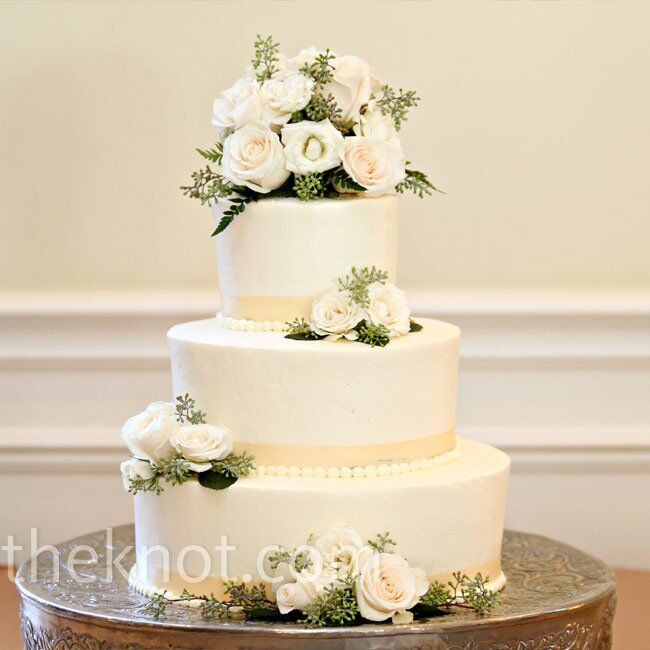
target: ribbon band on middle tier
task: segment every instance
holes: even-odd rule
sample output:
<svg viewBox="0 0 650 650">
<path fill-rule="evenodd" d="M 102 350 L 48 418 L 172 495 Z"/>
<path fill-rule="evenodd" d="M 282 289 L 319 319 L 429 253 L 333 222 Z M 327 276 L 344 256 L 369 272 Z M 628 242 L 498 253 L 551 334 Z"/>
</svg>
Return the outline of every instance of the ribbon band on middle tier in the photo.
<svg viewBox="0 0 650 650">
<path fill-rule="evenodd" d="M 244 442 L 236 442 L 233 449 L 238 453 L 245 451 L 253 456 L 257 466 L 263 465 L 309 467 L 348 467 L 400 463 L 406 463 L 417 460 L 434 457 L 453 450 L 456 444 L 455 430 L 451 429 L 441 433 L 409 440 L 371 445 L 348 445 L 338 446 L 316 445 L 291 445 Z"/>
</svg>

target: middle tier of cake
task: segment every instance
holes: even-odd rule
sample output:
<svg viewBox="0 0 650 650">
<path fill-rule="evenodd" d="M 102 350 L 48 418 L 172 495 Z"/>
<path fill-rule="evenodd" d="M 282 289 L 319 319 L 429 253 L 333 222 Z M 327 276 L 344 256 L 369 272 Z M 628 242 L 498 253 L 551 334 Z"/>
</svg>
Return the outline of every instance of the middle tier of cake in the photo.
<svg viewBox="0 0 650 650">
<path fill-rule="evenodd" d="M 215 318 L 175 326 L 169 331 L 174 395 L 191 395 L 209 423 L 230 428 L 237 451 L 245 450 L 255 457 L 255 465 L 295 475 L 340 475 L 340 470 L 362 477 L 378 466 L 400 468 L 402 473 L 412 469 L 425 469 L 429 466 L 421 461 L 452 453 L 456 445 L 455 428 L 456 391 L 460 332 L 456 326 L 429 319 L 418 319 L 423 330 L 395 339 L 382 349 L 345 341 L 301 341 L 288 339 L 278 332 L 241 332 L 220 328 Z"/>
</svg>

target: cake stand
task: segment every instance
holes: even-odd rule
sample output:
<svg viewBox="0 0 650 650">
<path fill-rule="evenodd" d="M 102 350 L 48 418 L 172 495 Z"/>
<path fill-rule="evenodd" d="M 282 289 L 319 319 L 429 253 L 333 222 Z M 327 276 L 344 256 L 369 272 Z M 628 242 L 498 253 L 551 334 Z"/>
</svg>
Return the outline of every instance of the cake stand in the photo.
<svg viewBox="0 0 650 650">
<path fill-rule="evenodd" d="M 146 599 L 128 588 L 126 580 L 117 570 L 111 578 L 106 568 L 129 547 L 121 564 L 128 569 L 134 561 L 132 525 L 120 527 L 87 535 L 59 545 L 58 563 L 49 552 L 24 563 L 18 573 L 21 602 L 22 641 L 24 650 L 150 650 L 202 649 L 247 650 L 286 648 L 305 650 L 409 649 L 430 650 L 603 650 L 611 648 L 611 629 L 616 600 L 614 574 L 604 563 L 568 545 L 537 535 L 506 531 L 503 546 L 503 569 L 509 579 L 497 610 L 483 619 L 466 610 L 431 619 L 419 620 L 410 625 L 372 624 L 340 628 L 307 628 L 295 623 L 228 622 L 204 621 L 197 610 L 170 605 L 164 620 L 157 620 L 139 610 Z M 73 567 L 71 549 L 80 546 L 90 547 L 78 553 Z M 74 574 L 86 581 L 83 585 L 72 578 Z"/>
</svg>

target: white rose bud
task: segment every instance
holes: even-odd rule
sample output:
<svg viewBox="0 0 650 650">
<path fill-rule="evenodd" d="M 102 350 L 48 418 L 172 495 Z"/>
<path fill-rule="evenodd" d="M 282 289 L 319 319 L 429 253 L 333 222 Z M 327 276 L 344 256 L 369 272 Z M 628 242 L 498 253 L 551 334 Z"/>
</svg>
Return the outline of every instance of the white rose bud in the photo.
<svg viewBox="0 0 650 650">
<path fill-rule="evenodd" d="M 251 122 L 260 120 L 262 115 L 262 98 L 259 85 L 251 68 L 247 72 L 245 76 L 239 79 L 228 89 L 220 93 L 213 103 L 213 116 L 211 122 L 219 131 L 221 135 L 229 133 Z"/>
<path fill-rule="evenodd" d="M 342 337 L 352 340 L 358 339 L 358 333 L 353 329 L 366 317 L 363 309 L 355 302 L 351 298 L 349 291 L 343 291 L 334 289 L 313 303 L 310 321 L 310 326 L 313 331 L 322 336 L 327 336 L 329 340 L 336 340 Z"/>
<path fill-rule="evenodd" d="M 377 282 L 368 287 L 368 291 L 370 303 L 366 311 L 370 321 L 376 325 L 384 325 L 389 331 L 389 336 L 397 337 L 410 331 L 410 309 L 405 292 L 389 283 L 384 284 Z"/>
<path fill-rule="evenodd" d="M 367 547 L 359 553 L 355 569 L 358 575 L 355 587 L 357 602 L 362 618 L 373 621 L 383 621 L 395 616 L 396 622 L 403 622 L 409 617 L 404 615 L 408 610 L 415 606 L 428 589 L 429 585 L 425 572 L 418 568 L 411 568 L 403 557 L 393 553 L 375 553 Z"/>
<path fill-rule="evenodd" d="M 122 427 L 122 438 L 134 457 L 154 463 L 168 456 L 172 453 L 170 438 L 180 426 L 176 419 L 174 403 L 153 402 L 141 413 L 128 419 Z"/>
<path fill-rule="evenodd" d="M 263 104 L 263 121 L 268 124 L 281 125 L 287 123 L 294 112 L 299 111 L 306 107 L 312 95 L 314 84 L 313 80 L 308 76 L 287 70 L 276 73 L 262 84 L 261 93 Z"/>
<path fill-rule="evenodd" d="M 155 475 L 155 471 L 151 464 L 147 461 L 136 459 L 129 459 L 129 460 L 122 462 L 120 467 L 121 471 L 124 489 L 129 492 L 130 485 L 130 481 L 134 480 L 139 477 L 145 479 L 151 478 Z"/>
<path fill-rule="evenodd" d="M 197 424 L 179 427 L 175 434 L 171 437 L 170 441 L 175 450 L 190 462 L 190 469 L 197 472 L 202 472 L 211 469 L 211 461 L 223 459 L 232 452 L 233 446 L 231 434 L 227 428 L 206 424 Z"/>
<path fill-rule="evenodd" d="M 367 107 L 360 116 L 359 121 L 354 125 L 353 130 L 356 135 L 366 137 L 384 142 L 391 146 L 397 147 L 401 147 L 401 145 L 394 122 L 391 116 L 383 113 L 377 105 L 375 101 L 370 101 Z"/>
<path fill-rule="evenodd" d="M 277 66 L 280 71 L 289 70 L 287 71 L 298 72 L 306 65 L 314 64 L 316 57 L 322 52 L 314 46 L 308 48 L 302 49 L 296 57 L 287 57 L 283 54 L 279 54 Z"/>
<path fill-rule="evenodd" d="M 333 61 L 334 69 L 332 80 L 324 86 L 324 95 L 331 93 L 341 111 L 341 120 L 344 125 L 350 126 L 359 120 L 361 108 L 370 101 L 371 87 L 370 65 L 361 58 L 353 55 L 346 55 L 337 58 Z"/>
<path fill-rule="evenodd" d="M 327 565 L 338 572 L 339 577 L 343 578 L 349 574 L 358 550 L 364 546 L 364 543 L 360 536 L 355 530 L 348 528 L 333 528 L 314 542 L 315 548 L 319 551 Z"/>
<path fill-rule="evenodd" d="M 365 189 L 365 194 L 369 196 L 378 196 L 388 193 L 394 192 L 396 185 L 405 178 L 405 160 L 401 147 L 390 146 L 383 142 L 360 136 L 351 136 L 344 139 L 340 149 L 340 154 L 344 169 L 351 178 Z"/>
<path fill-rule="evenodd" d="M 297 576 L 297 580 L 293 582 L 282 582 L 279 587 L 273 587 L 278 608 L 281 614 L 286 614 L 294 610 L 304 611 L 307 606 L 313 602 L 323 593 L 325 586 L 336 581 L 337 577 L 336 573 L 332 571 L 326 570 L 321 571 L 318 575 L 312 573 L 308 570 L 304 570 Z"/>
<path fill-rule="evenodd" d="M 331 123 L 327 118 L 319 122 L 305 121 L 286 125 L 282 129 L 282 141 L 285 147 L 286 167 L 296 174 L 302 175 L 311 172 L 322 172 L 339 166 L 341 161 L 339 154 L 339 149 L 343 142 L 343 136 Z"/>
<path fill-rule="evenodd" d="M 223 147 L 223 154 L 221 170 L 224 177 L 236 185 L 244 186 L 261 193 L 266 193 L 281 186 L 286 181 L 291 173 L 286 169 L 283 148 L 278 135 L 261 122 L 255 122 L 242 127 L 226 138 Z"/>
</svg>

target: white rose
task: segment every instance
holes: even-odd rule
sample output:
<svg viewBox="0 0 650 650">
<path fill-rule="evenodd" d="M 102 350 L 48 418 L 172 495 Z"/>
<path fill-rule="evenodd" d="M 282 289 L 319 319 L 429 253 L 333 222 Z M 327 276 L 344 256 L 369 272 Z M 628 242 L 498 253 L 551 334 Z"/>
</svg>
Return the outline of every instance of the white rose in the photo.
<svg viewBox="0 0 650 650">
<path fill-rule="evenodd" d="M 355 530 L 348 528 L 333 528 L 314 542 L 315 547 L 323 557 L 325 564 L 338 572 L 338 577 L 343 578 L 349 574 L 357 553 L 364 545 L 363 541 L 359 535 Z"/>
<path fill-rule="evenodd" d="M 262 84 L 261 93 L 263 104 L 263 121 L 269 124 L 280 125 L 287 123 L 294 112 L 299 111 L 306 107 L 312 95 L 314 83 L 310 77 L 288 70 L 284 70 L 276 73 Z"/>
<path fill-rule="evenodd" d="M 353 127 L 354 133 L 359 136 L 363 136 L 384 142 L 391 146 L 401 147 L 401 145 L 394 122 L 391 116 L 383 113 L 374 101 L 370 101 L 367 107 L 360 116 L 359 120 Z"/>
<path fill-rule="evenodd" d="M 136 459 L 129 459 L 129 460 L 122 462 L 120 467 L 121 471 L 124 489 L 129 492 L 130 485 L 130 481 L 134 480 L 139 477 L 146 479 L 152 478 L 155 474 L 155 471 L 151 464 L 147 461 Z"/>
<path fill-rule="evenodd" d="M 290 172 L 286 169 L 283 148 L 278 135 L 261 122 L 255 122 L 242 127 L 226 138 L 223 147 L 223 154 L 221 170 L 224 177 L 236 185 L 242 185 L 261 193 L 266 193 L 281 186 L 289 178 Z"/>
<path fill-rule="evenodd" d="M 353 180 L 366 189 L 365 194 L 371 196 L 377 196 L 393 192 L 397 184 L 405 178 L 405 160 L 401 147 L 390 146 L 384 142 L 361 136 L 351 136 L 344 139 L 339 151 L 344 169 Z"/>
<path fill-rule="evenodd" d="M 354 329 L 366 315 L 360 306 L 352 300 L 349 291 L 343 291 L 335 289 L 313 303 L 310 321 L 310 326 L 313 331 L 322 336 L 327 336 L 329 340 L 335 340 L 343 336 L 350 340 L 356 340 L 358 333 Z"/>
<path fill-rule="evenodd" d="M 134 457 L 154 463 L 170 455 L 173 451 L 170 442 L 170 438 L 180 426 L 176 419 L 174 403 L 153 402 L 141 413 L 128 419 L 122 427 L 122 438 Z"/>
<path fill-rule="evenodd" d="M 356 595 L 360 613 L 363 618 L 373 621 L 382 621 L 395 616 L 398 623 L 405 620 L 404 613 L 416 605 L 421 597 L 428 590 L 429 584 L 425 573 L 422 569 L 410 567 L 404 558 L 394 553 L 375 553 L 367 547 L 358 554 L 356 567 L 358 575 L 355 585 Z"/>
<path fill-rule="evenodd" d="M 213 103 L 213 116 L 211 122 L 219 131 L 223 135 L 231 132 L 249 123 L 260 120 L 262 115 L 262 98 L 259 85 L 251 68 L 247 72 L 245 76 L 239 79 L 228 89 L 220 93 Z"/>
<path fill-rule="evenodd" d="M 312 46 L 308 48 L 302 49 L 296 57 L 287 57 L 281 54 L 279 56 L 279 60 L 277 64 L 280 71 L 287 70 L 295 72 L 299 72 L 305 65 L 314 63 L 316 58 L 321 52 L 316 47 Z"/>
<path fill-rule="evenodd" d="M 370 66 L 362 58 L 352 55 L 337 57 L 333 62 L 334 68 L 332 80 L 324 86 L 324 95 L 331 93 L 342 112 L 341 120 L 344 125 L 349 126 L 358 121 L 361 107 L 369 102 L 371 91 L 371 81 Z"/>
<path fill-rule="evenodd" d="M 384 284 L 377 282 L 368 287 L 370 303 L 366 311 L 369 319 L 376 325 L 382 325 L 386 326 L 391 337 L 397 337 L 410 331 L 410 309 L 405 292 L 389 283 Z"/>
<path fill-rule="evenodd" d="M 313 602 L 323 593 L 325 586 L 337 581 L 337 573 L 326 569 L 316 574 L 307 569 L 302 571 L 293 582 L 283 580 L 289 574 L 290 569 L 288 563 L 280 563 L 277 568 L 283 573 L 283 579 L 278 585 L 273 585 L 273 590 L 278 608 L 281 614 L 286 614 L 294 610 L 304 611 L 307 606 Z"/>
<path fill-rule="evenodd" d="M 322 172 L 339 166 L 341 161 L 339 154 L 339 149 L 343 141 L 343 136 L 331 123 L 327 118 L 319 122 L 305 121 L 285 125 L 282 129 L 282 141 L 285 147 L 286 168 L 297 174 L 306 174 L 310 172 Z"/>
<path fill-rule="evenodd" d="M 173 447 L 178 452 L 190 463 L 190 467 L 193 471 L 202 472 L 211 469 L 211 461 L 223 459 L 231 453 L 233 448 L 232 438 L 228 429 L 208 424 L 198 424 L 179 427 L 170 440 Z"/>
</svg>

